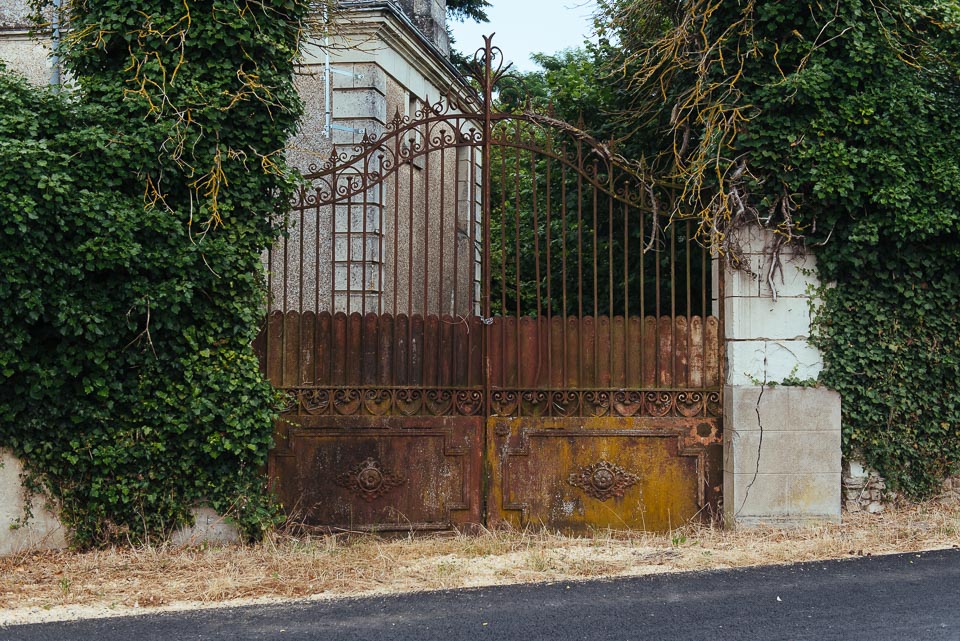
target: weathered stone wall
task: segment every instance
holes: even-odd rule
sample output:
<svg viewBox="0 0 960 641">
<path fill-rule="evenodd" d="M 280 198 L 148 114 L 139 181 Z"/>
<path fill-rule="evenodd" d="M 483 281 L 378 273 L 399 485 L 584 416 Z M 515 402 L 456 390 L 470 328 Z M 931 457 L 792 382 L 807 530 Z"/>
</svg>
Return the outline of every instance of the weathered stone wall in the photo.
<svg viewBox="0 0 960 641">
<path fill-rule="evenodd" d="M 0 0 L 0 29 L 29 29 L 31 25 L 29 18 L 30 12 L 29 4 L 27 0 Z"/>
<path fill-rule="evenodd" d="M 757 524 L 798 525 L 820 521 L 838 521 L 840 517 L 841 462 L 840 396 L 823 388 L 777 385 L 786 379 L 811 380 L 818 375 L 823 365 L 819 352 L 810 344 L 811 296 L 819 284 L 816 277 L 814 256 L 788 250 L 771 274 L 773 234 L 758 228 L 744 230 L 740 238 L 747 270 L 727 269 L 724 274 L 723 306 L 727 352 L 726 385 L 724 392 L 724 510 L 726 523 L 731 527 Z"/>
<path fill-rule="evenodd" d="M 446 29 L 446 0 L 399 0 L 400 4 L 404 11 L 412 20 L 423 34 L 445 55 L 449 55 L 449 35 Z"/>
<path fill-rule="evenodd" d="M 9 68 L 23 75 L 32 83 L 39 85 L 50 83 L 52 68 L 50 57 L 50 39 L 42 33 L 32 33 L 34 26 L 29 18 L 30 12 L 27 0 L 0 0 L 0 58 Z M 48 19 L 53 17 L 51 13 Z"/>
<path fill-rule="evenodd" d="M 36 497 L 28 497 L 21 483 L 22 466 L 19 460 L 6 450 L 0 450 L 0 556 L 16 554 L 33 549 L 54 549 L 66 547 L 65 531 L 54 514 L 45 507 L 43 500 Z M 28 498 L 31 516 L 27 519 Z"/>
<path fill-rule="evenodd" d="M 855 460 L 844 461 L 842 482 L 843 492 L 843 509 L 849 513 L 866 512 L 872 514 L 882 514 L 891 504 L 895 504 L 900 498 L 899 494 L 887 487 L 885 479 L 874 470 Z M 960 474 L 946 479 L 939 494 L 935 500 L 950 503 L 960 503 Z"/>
</svg>

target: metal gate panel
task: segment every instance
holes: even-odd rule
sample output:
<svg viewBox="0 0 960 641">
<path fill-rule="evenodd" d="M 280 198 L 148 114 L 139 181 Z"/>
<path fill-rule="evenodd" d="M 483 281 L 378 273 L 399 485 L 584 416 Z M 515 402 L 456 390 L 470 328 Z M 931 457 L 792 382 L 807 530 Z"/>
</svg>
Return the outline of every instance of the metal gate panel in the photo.
<svg viewBox="0 0 960 641">
<path fill-rule="evenodd" d="M 256 345 L 266 376 L 287 398 L 269 465 L 270 480 L 290 516 L 309 526 L 350 530 L 440 529 L 480 523 L 580 530 L 597 527 L 666 529 L 719 513 L 721 479 L 722 294 L 714 283 L 714 259 L 698 238 L 698 221 L 683 217 L 672 185 L 657 180 L 582 131 L 530 106 L 502 64 L 503 56 L 488 40 L 472 62 L 473 96 L 429 103 L 410 118 L 398 114 L 379 135 L 333 153 L 295 198 L 286 235 L 266 257 L 271 310 Z"/>
<path fill-rule="evenodd" d="M 277 445 L 271 457 L 269 474 L 276 494 L 294 522 L 350 531 L 435 530 L 457 528 L 481 522 L 480 467 L 482 420 L 478 417 L 420 417 L 416 418 L 353 416 L 349 417 L 313 416 L 290 412 L 278 427 Z"/>
<path fill-rule="evenodd" d="M 697 518 L 710 518 L 719 498 L 722 481 L 722 450 L 716 418 L 688 420 L 597 417 L 583 419 L 555 418 L 491 418 L 488 422 L 488 457 L 491 477 L 488 516 L 490 526 L 509 525 L 518 529 L 539 525 L 573 532 L 601 528 L 667 531 Z"/>
</svg>

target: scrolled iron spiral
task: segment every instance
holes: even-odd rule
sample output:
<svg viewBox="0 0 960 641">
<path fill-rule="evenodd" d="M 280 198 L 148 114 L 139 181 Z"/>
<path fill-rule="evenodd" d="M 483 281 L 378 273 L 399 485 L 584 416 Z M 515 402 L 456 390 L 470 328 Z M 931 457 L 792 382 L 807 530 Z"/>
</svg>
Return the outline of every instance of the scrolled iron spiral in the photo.
<svg viewBox="0 0 960 641">
<path fill-rule="evenodd" d="M 563 417 L 578 415 L 582 404 L 582 396 L 580 392 L 574 391 L 554 391 L 551 396 L 551 404 L 552 414 Z"/>
<path fill-rule="evenodd" d="M 459 414 L 465 416 L 473 416 L 479 413 L 483 406 L 483 396 L 482 392 L 474 390 L 461 390 L 456 392 L 456 409 Z"/>
<path fill-rule="evenodd" d="M 540 416 L 548 412 L 549 406 L 548 402 L 549 397 L 547 392 L 538 390 L 527 390 L 521 393 L 522 404 L 520 408 L 524 414 L 532 416 Z"/>
<path fill-rule="evenodd" d="M 300 407 L 306 413 L 312 415 L 324 414 L 330 409 L 330 395 L 328 390 L 318 389 L 308 389 L 302 391 L 300 395 Z"/>
<path fill-rule="evenodd" d="M 715 417 L 720 417 L 722 413 L 721 406 L 721 396 L 719 392 L 714 391 L 707 394 L 706 401 L 706 411 L 708 416 Z"/>
<path fill-rule="evenodd" d="M 360 409 L 362 402 L 362 397 L 360 391 L 356 389 L 336 389 L 333 394 L 333 406 L 337 412 L 342 415 L 355 415 Z"/>
<path fill-rule="evenodd" d="M 590 416 L 599 417 L 607 415 L 610 409 L 610 393 L 606 391 L 589 391 L 584 393 L 584 406 L 590 406 L 592 409 Z"/>
<path fill-rule="evenodd" d="M 430 413 L 435 416 L 441 416 L 449 414 L 453 404 L 453 392 L 448 389 L 428 389 L 424 395 L 425 405 Z"/>
<path fill-rule="evenodd" d="M 278 409 L 281 414 L 296 412 L 301 406 L 301 395 L 299 390 L 293 389 L 287 389 L 285 390 L 281 390 L 279 396 L 279 405 Z"/>
<path fill-rule="evenodd" d="M 691 418 L 702 415 L 704 410 L 704 398 L 702 392 L 679 392 L 676 396 L 676 404 L 677 412 L 684 417 Z"/>
<path fill-rule="evenodd" d="M 673 395 L 669 392 L 658 392 L 653 391 L 645 393 L 645 406 L 648 414 L 655 417 L 665 417 L 670 415 L 673 408 Z"/>
<path fill-rule="evenodd" d="M 430 143 L 435 149 L 441 149 L 456 144 L 456 137 L 452 129 L 444 128 L 440 127 L 438 132 L 435 130 L 431 132 Z M 447 123 L 438 123 L 442 125 Z"/>
<path fill-rule="evenodd" d="M 642 392 L 631 390 L 618 390 L 613 393 L 613 407 L 618 416 L 631 417 L 637 414 L 643 408 L 643 396 Z"/>
<path fill-rule="evenodd" d="M 410 416 L 419 414 L 423 400 L 423 395 L 421 390 L 404 388 L 396 391 L 395 396 L 395 403 L 397 408 L 403 415 Z"/>
<path fill-rule="evenodd" d="M 512 416 L 516 410 L 519 400 L 517 392 L 510 390 L 505 391 L 499 390 L 491 393 L 491 403 L 493 407 L 495 415 L 502 416 Z"/>
<path fill-rule="evenodd" d="M 384 389 L 369 389 L 364 391 L 363 396 L 363 405 L 367 412 L 376 416 L 381 416 L 389 412 L 393 403 L 393 396 L 390 390 Z"/>
</svg>

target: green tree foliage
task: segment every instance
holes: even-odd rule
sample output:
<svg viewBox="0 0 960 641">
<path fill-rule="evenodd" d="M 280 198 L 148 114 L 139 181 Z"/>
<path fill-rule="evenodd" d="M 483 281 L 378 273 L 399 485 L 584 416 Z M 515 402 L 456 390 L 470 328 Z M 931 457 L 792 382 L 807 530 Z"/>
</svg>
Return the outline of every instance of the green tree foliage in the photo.
<svg viewBox="0 0 960 641">
<path fill-rule="evenodd" d="M 942 476 L 960 467 L 960 346 L 957 329 L 960 214 L 960 4 L 955 0 L 859 0 L 831 3 L 760 0 L 669 2 L 614 0 L 604 3 L 607 42 L 620 47 L 608 69 L 610 81 L 622 83 L 630 97 L 630 111 L 621 122 L 652 142 L 651 166 L 683 182 L 686 202 L 694 204 L 715 247 L 737 263 L 736 227 L 756 221 L 776 231 L 781 242 L 815 244 L 821 278 L 837 286 L 823 292 L 824 303 L 817 316 L 818 343 L 824 350 L 826 367 L 820 379 L 843 394 L 845 453 L 862 456 L 908 494 L 922 497 L 933 490 Z"/>
<path fill-rule="evenodd" d="M 459 21 L 472 20 L 479 22 L 487 22 L 488 18 L 485 9 L 491 5 L 487 0 L 447 0 L 446 4 L 449 16 L 454 19 Z"/>
<path fill-rule="evenodd" d="M 189 508 L 203 502 L 234 518 L 249 535 L 256 535 L 276 514 L 262 477 L 276 412 L 274 393 L 262 377 L 251 344 L 263 315 L 262 253 L 274 238 L 293 184 L 281 152 L 301 110 L 292 77 L 306 2 L 235 3 L 210 0 L 189 3 L 147 2 L 132 6 L 118 0 L 68 5 L 70 35 L 61 54 L 79 87 L 74 98 L 64 98 L 31 88 L 6 72 L 0 78 L 0 143 L 6 160 L 0 178 L 2 209 L 0 313 L 9 337 L 0 347 L 0 442 L 26 461 L 31 485 L 57 501 L 78 545 L 142 540 L 167 533 L 189 520 Z"/>
<path fill-rule="evenodd" d="M 695 237 L 699 225 L 682 221 L 650 233 L 654 217 L 610 195 L 629 185 L 628 200 L 636 201 L 647 178 L 643 160 L 650 142 L 632 134 L 627 123 L 617 118 L 629 96 L 618 84 L 598 81 L 612 53 L 611 47 L 592 46 L 533 56 L 543 70 L 507 76 L 500 82 L 497 108 L 522 115 L 520 119 L 499 124 L 494 136 L 507 144 L 494 146 L 492 158 L 493 217 L 491 225 L 493 312 L 517 315 L 540 313 L 604 315 L 675 314 L 703 314 L 705 288 L 709 288 L 709 257 Z M 534 153 L 511 146 L 514 138 L 540 150 Z M 664 202 L 671 197 L 668 190 L 649 184 Z M 606 188 L 593 189 L 589 177 L 595 174 Z M 604 159 L 610 151 L 620 156 L 612 165 Z M 616 184 L 607 183 L 612 168 Z M 522 119 L 533 114 L 533 123 Z M 578 172 L 578 156 L 584 160 Z"/>
</svg>

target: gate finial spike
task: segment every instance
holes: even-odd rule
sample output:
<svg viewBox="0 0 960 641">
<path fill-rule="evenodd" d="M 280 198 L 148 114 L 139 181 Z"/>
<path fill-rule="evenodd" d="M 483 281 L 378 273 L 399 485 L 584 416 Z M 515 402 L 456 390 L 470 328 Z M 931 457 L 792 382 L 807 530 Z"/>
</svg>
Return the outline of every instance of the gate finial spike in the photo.
<svg viewBox="0 0 960 641">
<path fill-rule="evenodd" d="M 388 126 L 394 129 L 398 129 L 404 124 L 405 120 L 405 116 L 401 112 L 399 106 L 396 109 L 395 114 L 391 120 L 388 124 Z"/>
</svg>

